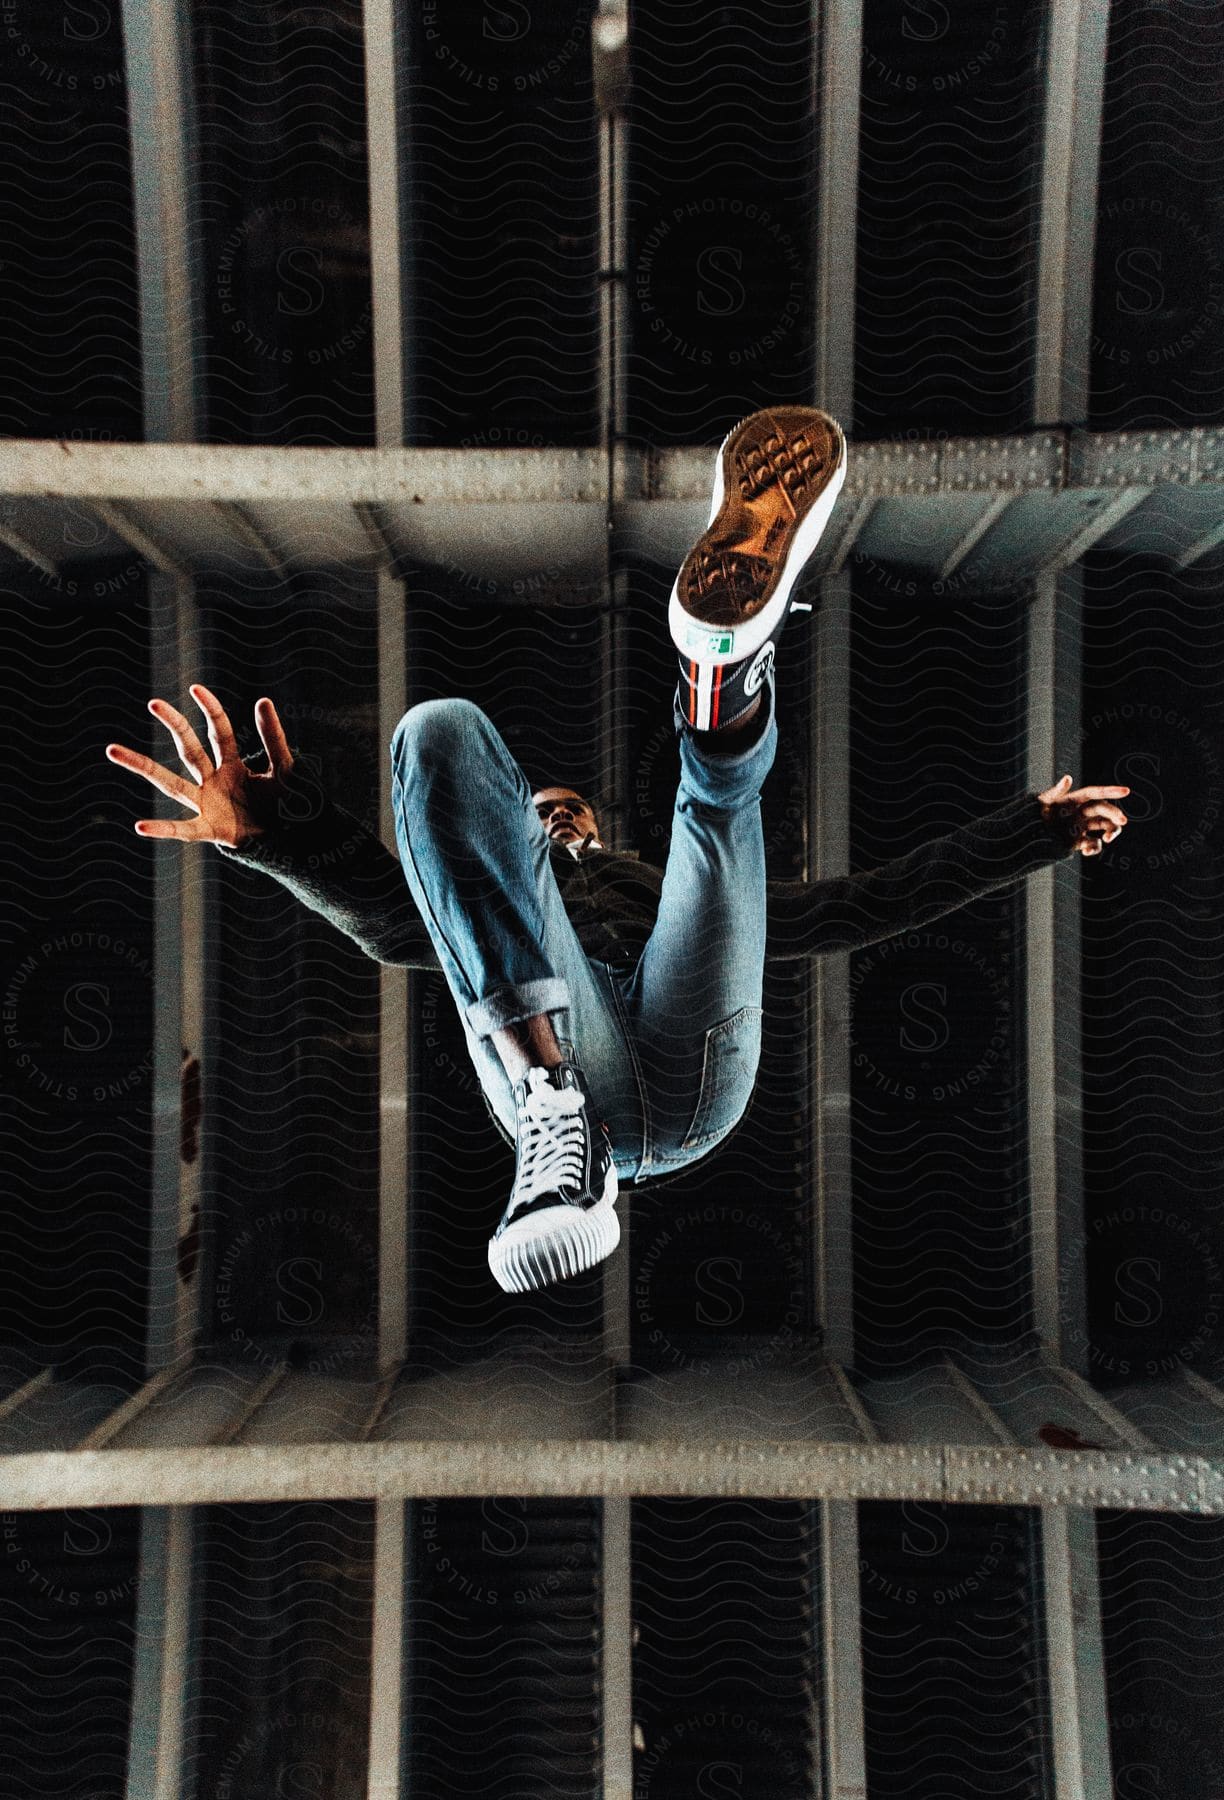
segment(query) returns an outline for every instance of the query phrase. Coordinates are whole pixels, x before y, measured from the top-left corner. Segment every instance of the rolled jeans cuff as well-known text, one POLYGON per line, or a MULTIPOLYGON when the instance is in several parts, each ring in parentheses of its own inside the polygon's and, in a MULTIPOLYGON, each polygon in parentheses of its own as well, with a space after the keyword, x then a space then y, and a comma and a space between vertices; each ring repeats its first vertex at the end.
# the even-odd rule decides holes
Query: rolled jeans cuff
POLYGON ((510 1025, 540 1014, 551 1013, 569 1008, 570 990, 566 980, 559 977, 546 977, 520 983, 504 985, 485 998, 472 1004, 464 1010, 468 1026, 477 1037, 487 1036, 510 1025))

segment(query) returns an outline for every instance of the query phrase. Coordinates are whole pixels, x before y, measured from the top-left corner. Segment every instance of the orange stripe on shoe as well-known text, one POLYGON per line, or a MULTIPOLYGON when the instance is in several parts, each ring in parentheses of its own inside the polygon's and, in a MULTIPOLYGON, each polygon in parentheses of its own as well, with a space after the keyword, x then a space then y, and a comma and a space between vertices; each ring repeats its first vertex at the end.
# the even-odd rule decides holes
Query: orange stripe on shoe
POLYGON ((690 678, 689 717, 689 725, 695 725, 697 714, 697 686, 698 674, 696 661, 690 660, 690 678))
POLYGON ((718 729, 720 692, 723 670, 721 665, 716 668, 712 696, 711 729, 718 729))

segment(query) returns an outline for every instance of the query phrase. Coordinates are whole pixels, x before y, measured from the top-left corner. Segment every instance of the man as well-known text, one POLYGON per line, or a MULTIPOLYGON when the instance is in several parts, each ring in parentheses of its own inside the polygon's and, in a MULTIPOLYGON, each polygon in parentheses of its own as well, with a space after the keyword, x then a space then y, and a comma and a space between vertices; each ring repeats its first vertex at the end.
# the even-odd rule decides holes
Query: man
POLYGON ((403 715, 391 741, 393 810, 399 861, 299 768, 270 698, 258 700, 254 715, 269 767, 259 773, 241 756, 221 702, 198 683, 190 690, 207 717, 213 760, 182 715, 162 701, 149 701, 197 786, 118 744, 106 753, 195 810, 194 821, 138 821, 142 834, 205 841, 272 874, 383 962, 418 965, 427 952, 449 983, 489 1109, 516 1149, 516 1173, 508 1205, 488 1247, 491 1272, 506 1292, 538 1288, 601 1262, 620 1240, 615 1205, 620 1182, 652 1180, 708 1155, 735 1127, 749 1104, 759 1062, 765 941, 778 954, 807 955, 852 948, 916 926, 1074 850, 1094 855, 1123 828, 1122 787, 1072 789, 1070 776, 879 870, 827 883, 767 882, 758 796, 776 754, 773 659, 799 577, 845 480, 846 444, 838 424, 816 408, 774 407, 741 421, 719 447, 708 527, 680 567, 669 603, 669 629, 680 660, 673 712, 682 764, 665 870, 604 848, 593 810, 575 789, 552 785, 533 792, 488 717, 464 699, 425 702, 403 715))

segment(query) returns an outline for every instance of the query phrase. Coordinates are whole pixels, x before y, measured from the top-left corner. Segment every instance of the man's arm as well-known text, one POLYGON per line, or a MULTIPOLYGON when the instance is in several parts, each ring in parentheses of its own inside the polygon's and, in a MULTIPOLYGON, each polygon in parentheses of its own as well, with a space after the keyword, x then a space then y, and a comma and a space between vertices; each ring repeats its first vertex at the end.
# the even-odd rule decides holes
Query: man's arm
MULTIPOLYGON (((1085 819, 1109 814, 1122 821, 1117 809, 1078 797, 1123 793, 1123 789, 1065 791, 1065 782, 1043 796, 1026 794, 998 810, 879 868, 859 874, 812 883, 774 879, 767 882, 767 957, 801 958, 854 949, 920 926, 1086 846, 1085 819), (1057 794, 1061 807, 1042 804, 1057 794)), ((437 970, 437 956, 397 859, 366 826, 329 797, 299 754, 282 780, 276 811, 263 816, 261 833, 235 848, 217 845, 222 855, 264 870, 358 944, 371 958, 390 965, 437 970)), ((265 759, 261 750, 241 759, 251 769, 265 759)))
POLYGON ((1002 808, 882 866, 862 873, 814 882, 771 880, 767 883, 767 954, 771 959, 806 957, 856 949, 923 925, 1073 853, 1082 830, 1076 818, 1048 812, 1036 793, 1024 794, 1002 808))
MULTIPOLYGON (((283 776, 276 806, 261 821, 261 831, 236 847, 216 846, 224 857, 266 871, 305 904, 345 933, 372 959, 388 965, 437 971, 437 956, 398 859, 368 827, 330 797, 301 754, 295 751, 293 767, 283 776)), ((242 757, 243 764, 255 770, 267 760, 262 750, 242 757)))

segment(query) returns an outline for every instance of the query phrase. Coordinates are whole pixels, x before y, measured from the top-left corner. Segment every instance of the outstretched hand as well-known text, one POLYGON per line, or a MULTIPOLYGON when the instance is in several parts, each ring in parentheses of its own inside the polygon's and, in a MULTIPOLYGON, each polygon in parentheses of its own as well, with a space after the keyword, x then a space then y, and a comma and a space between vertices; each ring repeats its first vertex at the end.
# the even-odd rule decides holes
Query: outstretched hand
POLYGON ((1113 801, 1126 796, 1130 791, 1129 786, 1091 786, 1078 789, 1071 789, 1072 776, 1064 775, 1059 782, 1037 796, 1046 818, 1056 818, 1067 822, 1075 833, 1071 846, 1083 856, 1100 855, 1105 844, 1113 841, 1127 822, 1126 816, 1113 801))
POLYGON ((205 716, 213 757, 206 752, 187 717, 163 700, 150 698, 147 708, 169 731, 189 780, 150 758, 115 742, 105 745, 106 757, 144 778, 163 793, 187 806, 196 817, 176 820, 144 819, 135 822, 134 830, 142 836, 214 843, 234 848, 262 833, 259 817, 262 796, 293 768, 293 757, 272 699, 260 698, 254 708, 255 722, 270 764, 267 773, 257 774, 244 765, 230 720, 216 695, 198 682, 188 689, 205 716))

